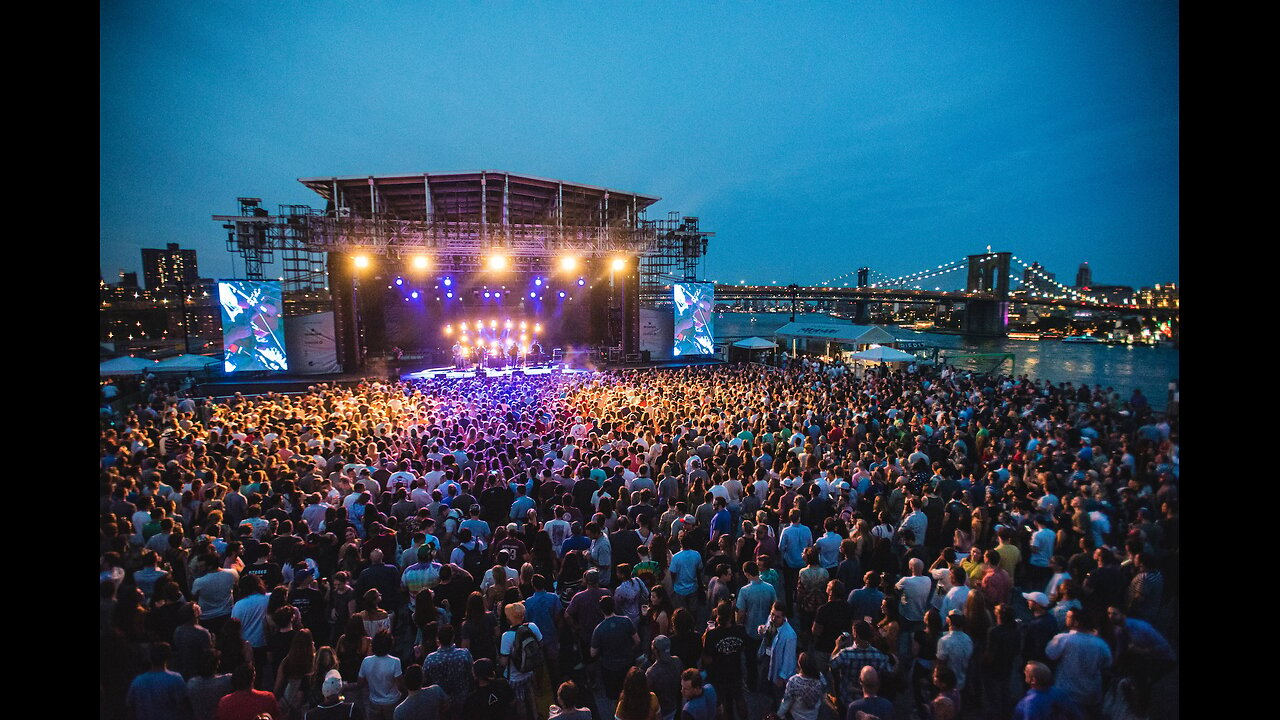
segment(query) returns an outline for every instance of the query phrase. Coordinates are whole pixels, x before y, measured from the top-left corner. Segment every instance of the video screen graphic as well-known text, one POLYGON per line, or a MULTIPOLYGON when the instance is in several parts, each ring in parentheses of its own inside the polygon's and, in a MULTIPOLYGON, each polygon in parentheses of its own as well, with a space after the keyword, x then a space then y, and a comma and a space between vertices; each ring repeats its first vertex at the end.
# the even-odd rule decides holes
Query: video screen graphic
POLYGON ((713 332, 714 283, 673 283, 674 322, 674 339, 673 356, 709 355, 714 353, 713 332))
POLYGON ((219 281, 218 286, 223 334, 224 368, 227 373, 254 370, 288 370, 288 364, 281 324, 282 310, 282 286, 280 282, 248 281, 219 281))

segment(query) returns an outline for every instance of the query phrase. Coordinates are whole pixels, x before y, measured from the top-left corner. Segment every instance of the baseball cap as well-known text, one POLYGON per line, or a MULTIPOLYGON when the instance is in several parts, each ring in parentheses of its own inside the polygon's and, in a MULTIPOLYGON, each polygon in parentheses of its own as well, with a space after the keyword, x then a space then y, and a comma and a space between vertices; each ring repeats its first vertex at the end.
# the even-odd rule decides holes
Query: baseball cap
POLYGON ((336 670, 331 669, 326 674, 322 686, 323 695, 327 697, 334 697, 340 695, 343 684, 343 680, 341 674, 336 670))
POLYGON ((1050 602, 1047 596, 1042 592, 1021 593, 1025 600, 1033 602, 1042 607, 1046 608, 1050 606, 1050 602))

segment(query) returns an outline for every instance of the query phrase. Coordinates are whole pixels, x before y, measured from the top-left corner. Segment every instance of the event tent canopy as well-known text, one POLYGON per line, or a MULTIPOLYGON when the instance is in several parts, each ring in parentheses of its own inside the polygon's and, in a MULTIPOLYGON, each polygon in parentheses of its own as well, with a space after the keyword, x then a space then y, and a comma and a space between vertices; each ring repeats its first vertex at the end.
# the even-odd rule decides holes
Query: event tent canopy
POLYGON ((163 372, 167 371, 176 372, 202 371, 221 364, 219 358, 190 354, 184 354, 163 359, 152 368, 156 372, 163 372))
POLYGON ((892 348, 882 346, 878 346, 860 352, 854 353, 851 358, 858 360, 862 360, 878 362, 907 362, 917 360, 915 356, 909 353, 892 348))
POLYGON ((733 347, 743 348, 751 350, 770 349, 778 347, 777 344, 761 337, 750 337, 733 343, 733 347))
POLYGON ((100 376, 123 375, 137 375, 149 368, 154 370, 157 365, 155 361, 128 356, 123 356, 100 363, 100 376))

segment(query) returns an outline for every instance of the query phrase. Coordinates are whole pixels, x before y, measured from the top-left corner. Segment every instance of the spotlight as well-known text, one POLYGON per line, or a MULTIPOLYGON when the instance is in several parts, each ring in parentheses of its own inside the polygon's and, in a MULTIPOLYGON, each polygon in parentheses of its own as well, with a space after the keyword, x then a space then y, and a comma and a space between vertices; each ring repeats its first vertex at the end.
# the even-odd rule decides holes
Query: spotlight
POLYGON ((484 294, 483 294, 486 299, 491 297, 492 294, 488 291, 485 291, 484 294))
POLYGON ((558 293, 558 297, 562 299, 566 297, 566 295, 565 291, 559 291, 558 293))
POLYGON ((541 327, 540 323, 536 323, 534 327, 534 333, 541 332, 541 327))
POLYGON ((537 296, 536 292, 532 291, 529 293, 529 297, 532 299, 537 297, 537 296))
POLYGON ((411 292, 411 297, 414 299, 418 299, 419 295, 418 291, 415 290, 411 292))
POLYGON ((499 254, 495 254, 489 258, 489 269, 495 271, 500 271, 506 269, 508 262, 506 256, 499 254))
POLYGON ((490 325, 490 327, 496 329, 497 325, 496 320, 491 320, 490 325))
POLYGON ((510 319, 506 319, 505 326, 508 330, 512 327, 512 323, 510 319))
POLYGON ((566 272, 572 272, 578 267, 578 259, 573 256, 566 256, 561 259, 560 264, 561 269, 566 272))
POLYGON ((420 270, 424 270, 428 268, 429 264, 428 258, 424 255, 418 255, 413 258, 413 267, 420 270))
POLYGON ((369 258, 365 255, 357 255, 353 257, 353 262, 355 267, 361 269, 367 268, 369 265, 369 258))
POLYGON ((527 329, 527 322, 525 321, 521 321, 520 325, 520 329, 523 330, 527 329))
POLYGON ((398 276, 395 280, 395 285, 398 286, 402 286, 403 284, 403 278, 399 277, 398 276))
POLYGON ((445 334, 447 335, 452 333, 452 329, 451 325, 446 325, 446 326, 444 330, 445 334))
POLYGON ((577 281, 578 286, 584 286, 585 284, 585 279, 580 277, 577 281))
POLYGON ((451 291, 449 291, 446 293, 446 297, 452 299, 453 297, 453 292, 451 291))
POLYGON ((535 278, 535 286, 541 287, 543 283, 542 279, 540 277, 536 277, 538 278, 535 278))
POLYGON ((626 258, 621 257, 617 257, 612 260, 611 266, 614 271, 620 271, 625 270, 627 262, 626 258))
POLYGON ((445 277, 443 281, 443 283, 446 287, 450 287, 452 285, 452 281, 451 277, 445 277))
POLYGON ((501 293, 497 291, 496 290, 493 294, 494 298, 499 298, 501 297, 501 293))

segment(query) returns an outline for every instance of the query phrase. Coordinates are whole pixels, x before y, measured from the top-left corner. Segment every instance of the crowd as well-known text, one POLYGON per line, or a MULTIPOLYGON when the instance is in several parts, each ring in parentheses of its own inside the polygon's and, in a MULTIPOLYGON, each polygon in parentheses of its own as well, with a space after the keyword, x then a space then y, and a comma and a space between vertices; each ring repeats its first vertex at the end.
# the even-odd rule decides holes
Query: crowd
POLYGON ((802 357, 779 369, 753 365, 315 386, 304 393, 193 399, 174 385, 155 385, 130 407, 104 414, 100 442, 100 717, 303 720, 348 718, 691 719, 777 717, 796 719, 1135 718, 1176 716, 1177 653, 1179 518, 1179 432, 1134 394, 1012 377, 971 376, 950 367, 858 374, 802 357))

